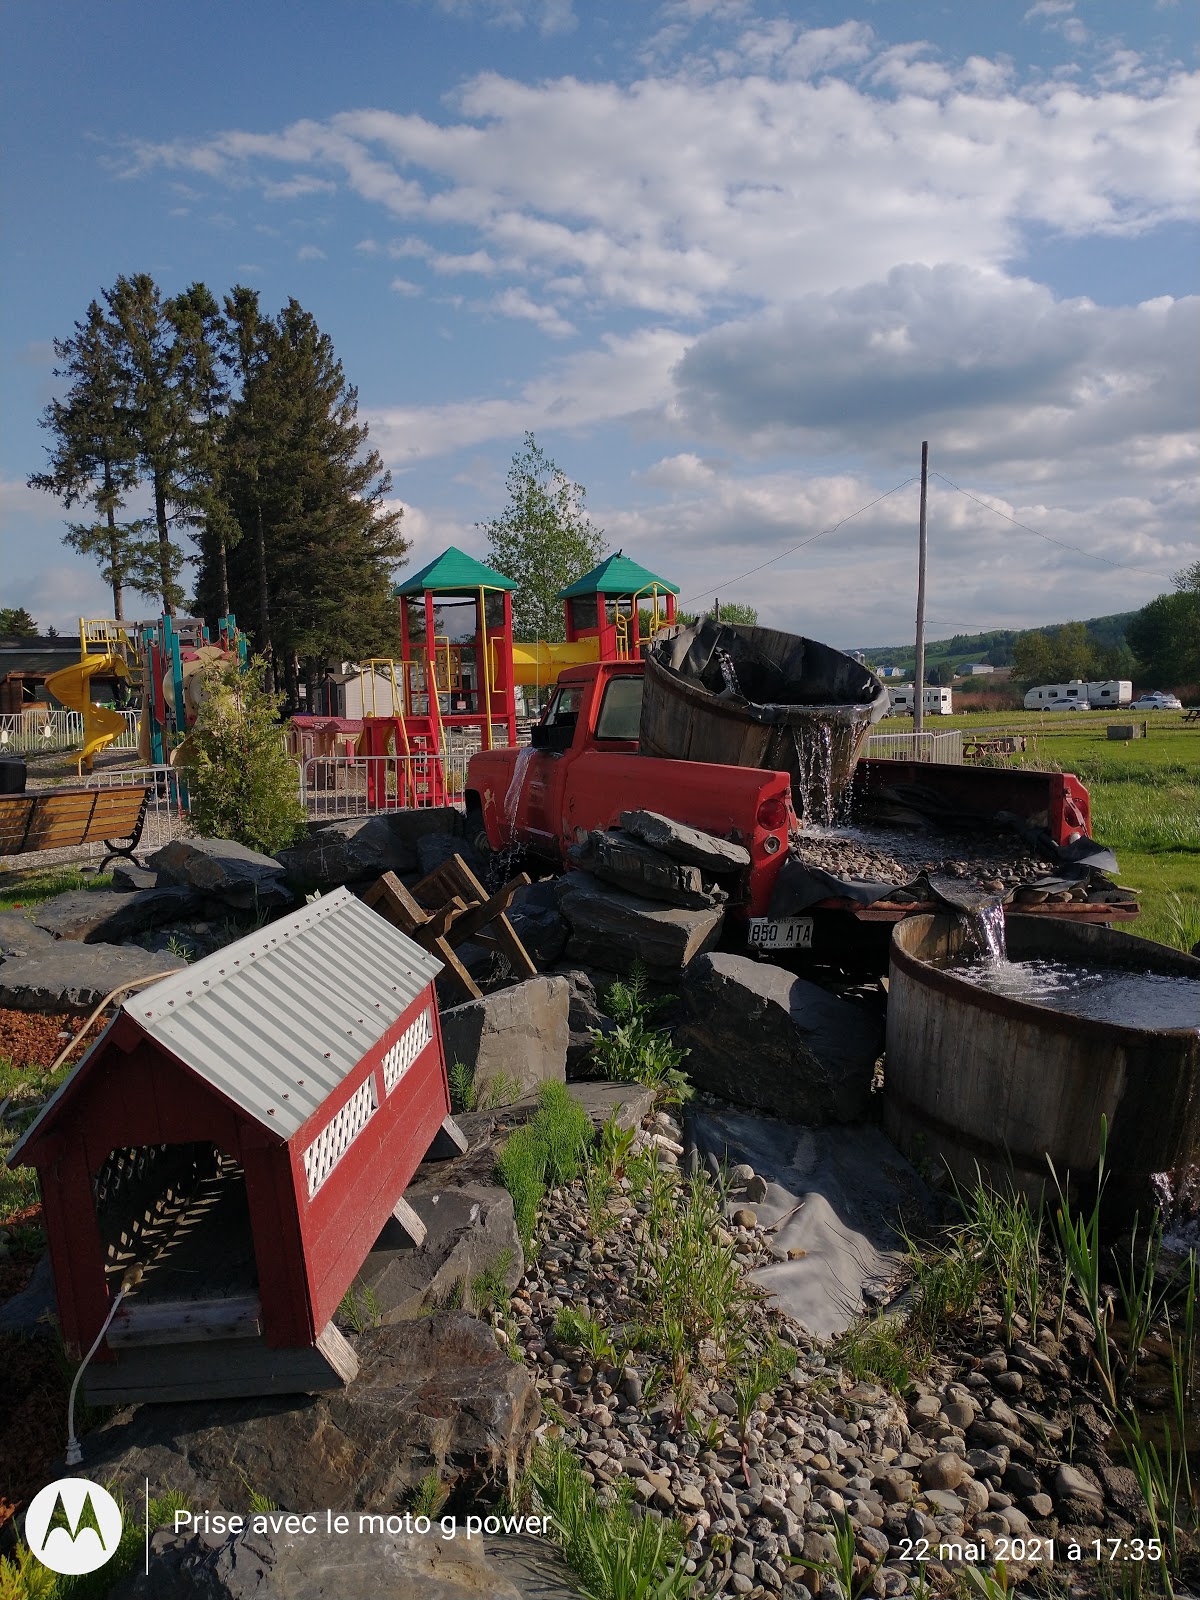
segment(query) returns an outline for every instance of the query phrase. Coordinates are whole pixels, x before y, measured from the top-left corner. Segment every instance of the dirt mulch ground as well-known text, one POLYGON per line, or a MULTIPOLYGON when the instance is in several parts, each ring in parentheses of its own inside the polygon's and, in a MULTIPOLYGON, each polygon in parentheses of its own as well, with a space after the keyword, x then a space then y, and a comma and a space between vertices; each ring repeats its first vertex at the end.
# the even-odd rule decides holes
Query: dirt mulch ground
MULTIPOLYGON (((72 1035, 77 1034, 86 1019, 78 1016, 44 1014, 0 1008, 0 1059, 7 1059, 17 1067, 49 1068, 72 1035)), ((89 1032, 88 1040, 94 1039, 100 1030, 98 1024, 89 1032)), ((78 1059, 74 1051, 70 1060, 78 1059)))
POLYGON ((67 1404, 71 1375, 53 1340, 0 1334, 0 1370, 6 1372, 4 1426, 0 1430, 0 1531, 9 1518, 24 1508, 31 1496, 55 1475, 55 1465, 61 1463, 67 1432, 67 1404))

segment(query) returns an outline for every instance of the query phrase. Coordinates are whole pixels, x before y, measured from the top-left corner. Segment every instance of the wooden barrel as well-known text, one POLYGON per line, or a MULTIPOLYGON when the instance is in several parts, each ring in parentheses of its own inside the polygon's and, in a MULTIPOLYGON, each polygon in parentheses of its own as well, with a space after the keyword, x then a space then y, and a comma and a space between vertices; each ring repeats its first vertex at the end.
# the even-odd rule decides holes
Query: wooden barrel
MULTIPOLYGON (((997 1188, 1010 1176, 1031 1196, 1050 1183, 1048 1157, 1064 1184, 1068 1176, 1086 1206, 1094 1195, 1102 1113, 1109 1123, 1105 1216, 1112 1226, 1123 1226, 1139 1211, 1144 1222, 1163 1197, 1163 1176, 1178 1196, 1192 1183, 1200 1151, 1200 1104, 1196 1093, 1200 1056, 1198 1029, 1146 1029, 1098 1021, 990 992, 943 968, 970 947, 965 923, 951 915, 918 915, 899 922, 892 934, 884 1089, 884 1127, 907 1156, 946 1165, 959 1185, 973 1185, 978 1171, 997 1188)), ((1010 960, 1053 959, 1081 966, 1152 972, 1200 980, 1200 959, 1098 924, 1079 925, 1052 918, 1009 915, 1006 924, 1010 960)))
POLYGON ((854 659, 819 642, 773 630, 705 622, 660 640, 647 654, 639 736, 640 750, 649 755, 786 772, 791 778, 796 813, 810 821, 828 822, 851 777, 871 727, 888 708, 887 691, 874 675, 854 659), (737 689, 731 688, 719 661, 725 654, 737 689))

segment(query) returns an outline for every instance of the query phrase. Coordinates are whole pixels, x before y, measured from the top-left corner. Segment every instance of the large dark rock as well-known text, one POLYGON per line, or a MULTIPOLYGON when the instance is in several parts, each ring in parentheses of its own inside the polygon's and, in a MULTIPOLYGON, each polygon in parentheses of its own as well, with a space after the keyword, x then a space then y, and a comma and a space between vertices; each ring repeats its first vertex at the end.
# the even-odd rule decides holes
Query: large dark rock
POLYGON ((544 879, 522 887, 515 893, 508 912, 510 921, 530 956, 539 967, 548 967, 558 960, 565 948, 569 930, 566 922, 559 911, 555 879, 544 879))
MULTIPOLYGON (((384 1594, 391 1600, 578 1600, 579 1593, 556 1546, 550 1540, 526 1535, 507 1538, 466 1537, 465 1525, 453 1538, 443 1537, 439 1519, 428 1534, 414 1531, 379 1532, 352 1519, 349 1532, 327 1532, 323 1515, 319 1515, 315 1533, 257 1531, 270 1525, 270 1512, 260 1514, 269 1520, 227 1538, 161 1530, 151 1538, 148 1571, 140 1567, 111 1590, 111 1600, 376 1600, 384 1594)), ((308 1502, 297 1510, 312 1510, 308 1502)))
POLYGON ((320 1395, 145 1405, 119 1413, 88 1436, 83 1471, 100 1481, 117 1485, 133 1502, 148 1476, 152 1489, 177 1489, 197 1508, 244 1509, 248 1485, 286 1510, 394 1509, 431 1469, 466 1495, 511 1484, 525 1463, 540 1411, 533 1375, 501 1352, 491 1327, 463 1311, 425 1316, 400 1325, 371 1329, 354 1339, 360 1375, 345 1389, 320 1395))
POLYGON ((205 899, 197 890, 186 885, 175 885, 131 891, 76 890, 56 897, 46 902, 33 913, 32 919, 37 926, 59 939, 118 944, 150 929, 174 923, 197 912, 205 899))
POLYGON ((569 986, 563 978, 539 976, 440 1012, 446 1064, 461 1063, 472 1072, 477 1089, 485 1095, 489 1086, 499 1087, 498 1080, 515 1085, 517 1094, 529 1093, 544 1081, 564 1081, 569 1034, 569 986))
POLYGON ((599 879, 644 898, 688 909, 704 909, 724 904, 727 898, 723 890, 706 886, 701 868, 673 860, 670 856, 617 830, 592 830, 584 840, 571 846, 568 853, 572 862, 599 879))
POLYGON ((184 885, 200 891, 207 897, 241 910, 271 910, 289 908, 295 899, 283 881, 284 870, 280 862, 231 840, 198 838, 187 838, 170 841, 150 857, 150 865, 156 869, 158 886, 184 885))
POLYGON ((478 876, 486 872, 486 866, 463 836, 450 833, 432 832, 419 837, 415 841, 417 869, 422 875, 432 872, 456 855, 462 858, 466 865, 478 876))
POLYGON ((414 844, 399 837, 382 815, 335 822, 316 829, 296 845, 280 851, 278 858, 289 880, 307 890, 316 889, 324 891, 346 884, 372 881, 387 872, 409 873, 417 866, 414 844))
POLYGON ((52 1013, 89 1013, 112 991, 138 978, 176 971, 185 964, 176 956, 161 952, 152 953, 134 946, 117 946, 56 940, 21 957, 14 956, 0 964, 0 1007, 52 1013))
POLYGON ((473 1183, 453 1187, 440 1180, 436 1164, 424 1167, 405 1192, 404 1199, 425 1226, 425 1238, 416 1246, 396 1220, 388 1221, 358 1274, 357 1284, 370 1287, 385 1323, 406 1321, 458 1299, 467 1309, 477 1309, 477 1280, 488 1271, 501 1273, 510 1294, 516 1288, 524 1271, 523 1252, 515 1224, 511 1194, 496 1185, 473 1183))
POLYGON ((648 811, 625 811, 620 816, 620 826, 624 832, 672 858, 701 868, 710 875, 719 876, 740 872, 750 865, 750 855, 745 846, 693 828, 660 814, 648 811))
POLYGON ((122 860, 114 863, 111 869, 112 886, 115 890, 127 892, 156 887, 157 874, 148 868, 139 866, 135 863, 126 860, 122 860))
POLYGON ((724 912, 719 908, 696 910, 658 906, 613 887, 601 883, 586 873, 571 872, 558 881, 559 906, 572 931, 565 952, 569 959, 617 973, 628 972, 633 960, 640 960, 653 976, 671 979, 718 939, 724 912))
POLYGON ((702 955, 689 969, 682 988, 684 1020, 674 1036, 691 1049, 684 1068, 695 1085, 735 1103, 763 1110, 786 1121, 813 1125, 859 1121, 866 1113, 874 1064, 883 1045, 883 1026, 880 1017, 776 966, 733 954, 702 955))
POLYGON ((0 961, 29 954, 36 950, 46 948, 54 943, 53 936, 35 925, 22 910, 0 912, 0 961))
POLYGON ((588 974, 578 969, 569 969, 561 973, 569 987, 569 1036, 566 1067, 568 1079, 585 1076, 594 1041, 593 1032, 609 1033, 616 1025, 612 1018, 603 1012, 598 1004, 595 986, 588 974))

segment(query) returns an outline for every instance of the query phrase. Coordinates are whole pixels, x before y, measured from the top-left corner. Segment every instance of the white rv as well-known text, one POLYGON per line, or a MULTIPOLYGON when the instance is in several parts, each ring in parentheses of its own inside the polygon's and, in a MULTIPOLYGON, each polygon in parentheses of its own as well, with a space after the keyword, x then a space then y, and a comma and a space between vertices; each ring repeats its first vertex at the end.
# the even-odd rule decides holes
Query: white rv
MULTIPOLYGON (((922 695, 923 714, 953 715, 953 704, 952 689, 945 687, 925 686, 922 695)), ((914 707, 914 685, 907 684, 888 688, 891 715, 911 715, 914 707)))
POLYGON ((1047 709, 1053 702, 1074 701, 1096 708, 1128 706, 1132 699, 1132 683, 1128 680, 1100 680, 1094 681, 1072 680, 1068 683, 1042 685, 1029 689, 1024 698, 1024 709, 1047 709))

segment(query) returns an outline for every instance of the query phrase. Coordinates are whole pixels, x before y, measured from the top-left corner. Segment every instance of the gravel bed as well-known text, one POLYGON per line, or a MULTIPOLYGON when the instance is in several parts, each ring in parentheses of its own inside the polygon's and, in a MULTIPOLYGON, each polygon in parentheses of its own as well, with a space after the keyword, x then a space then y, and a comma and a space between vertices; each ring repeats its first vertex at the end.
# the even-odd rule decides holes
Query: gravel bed
MULTIPOLYGON (((593 1241, 581 1182, 549 1194, 542 1212, 541 1242, 512 1301, 509 1321, 549 1410, 541 1433, 565 1437, 599 1492, 627 1477, 648 1515, 677 1517, 686 1533, 688 1569, 697 1575, 698 1597, 790 1595, 804 1600, 822 1587, 811 1567, 835 1560, 835 1519, 851 1518, 864 1594, 903 1596, 922 1572, 938 1591, 955 1592, 957 1569, 988 1552, 1006 1557, 1011 1580, 1032 1571, 1031 1562, 1014 1559, 1013 1540, 1076 1539, 1088 1552, 1093 1539, 1133 1534, 1138 1501, 1131 1473, 1112 1466, 1103 1448, 1108 1426, 1079 1377, 1086 1367, 1087 1325, 1068 1309, 1062 1345, 1047 1328, 1002 1347, 999 1311, 983 1306, 971 1340, 948 1336, 946 1352, 903 1397, 875 1383, 856 1381, 824 1347, 766 1302, 752 1311, 746 1331, 751 1344, 780 1338, 795 1349, 796 1365, 751 1419, 744 1471, 733 1398, 717 1377, 691 1397, 690 1408, 711 1439, 674 1423, 669 1386, 650 1388, 648 1368, 615 1370, 558 1343, 553 1328, 560 1307, 575 1308, 615 1331, 630 1315, 636 1229, 646 1207, 622 1179, 605 1235, 593 1241), (926 1540, 929 1562, 911 1559, 926 1540)), ((762 1182, 743 1166, 728 1227, 748 1270, 769 1257, 773 1246, 746 1202, 762 1182)), ((640 1137, 658 1145, 660 1163, 675 1171, 682 1147, 679 1126, 659 1112, 640 1137)), ((1076 1593, 1091 1589, 1086 1561, 1069 1569, 1076 1593)))
POLYGON ((923 872, 952 877, 1000 892, 1045 875, 1054 862, 1033 850, 1016 835, 997 836, 994 832, 950 835, 936 830, 873 829, 849 826, 824 830, 805 830, 792 837, 791 852, 798 860, 843 877, 905 885, 923 872))

